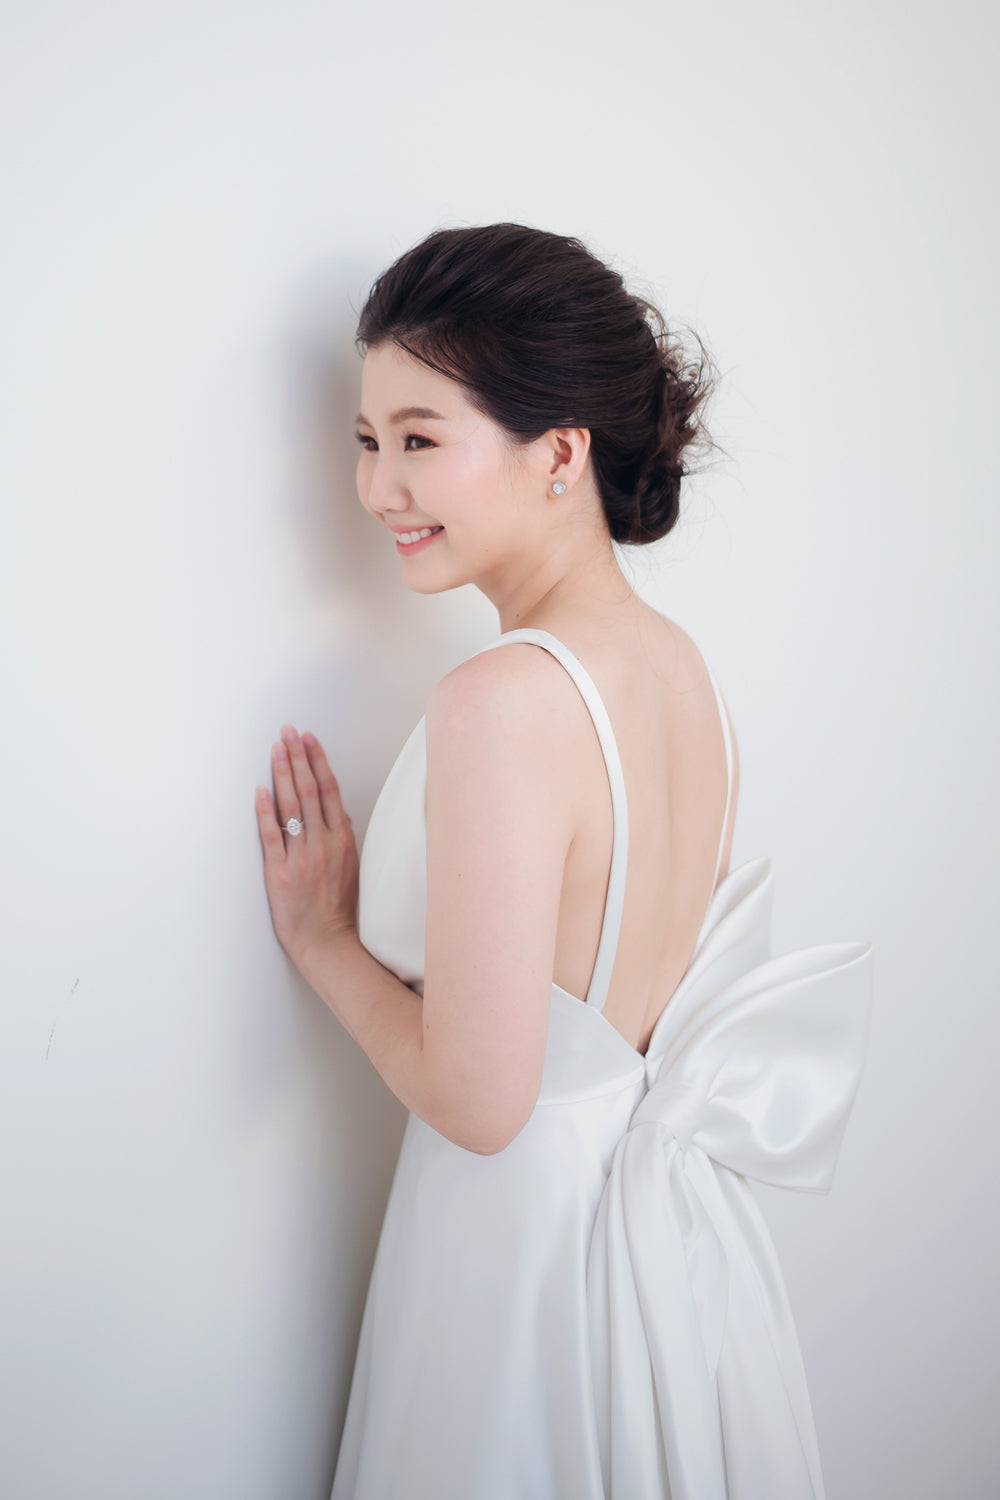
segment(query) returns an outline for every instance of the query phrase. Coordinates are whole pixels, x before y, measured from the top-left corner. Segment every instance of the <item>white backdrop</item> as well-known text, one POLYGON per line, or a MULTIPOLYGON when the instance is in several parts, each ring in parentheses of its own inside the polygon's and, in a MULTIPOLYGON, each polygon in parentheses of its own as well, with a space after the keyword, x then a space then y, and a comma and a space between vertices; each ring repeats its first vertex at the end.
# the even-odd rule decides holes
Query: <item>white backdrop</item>
POLYGON ((713 0, 700 6, 515 0, 494 13, 464 4, 226 0, 7 4, 2 8, 2 514, 4 858, 0 1486, 11 1500, 326 1500, 368 1273, 404 1112, 280 950, 270 925, 253 803, 283 721, 320 734, 360 835, 383 777, 439 676, 496 632, 494 609, 477 593, 414 596, 354 491, 355 317, 373 275, 433 227, 513 219, 581 237, 676 319, 703 332, 724 374, 713 429, 730 456, 691 488, 685 522, 653 552, 626 559, 637 588, 696 636, 725 691, 741 745, 742 784, 732 863, 770 853, 776 869, 775 951, 861 937, 875 942, 875 1004, 867 1069, 829 1198, 761 1190, 798 1318, 831 1500, 983 1498, 997 1494, 996 1138, 997 948, 989 927, 996 839, 996 204, 995 13, 975 4, 713 0))

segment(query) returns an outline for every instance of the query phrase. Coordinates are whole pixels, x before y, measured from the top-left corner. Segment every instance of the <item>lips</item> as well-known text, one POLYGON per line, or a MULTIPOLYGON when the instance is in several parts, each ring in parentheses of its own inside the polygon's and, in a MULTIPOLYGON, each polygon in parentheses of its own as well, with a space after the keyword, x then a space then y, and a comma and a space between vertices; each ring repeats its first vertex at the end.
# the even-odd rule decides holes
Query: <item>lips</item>
MULTIPOLYGON (((439 526, 432 529, 429 535, 420 538, 412 542, 403 542, 398 533, 396 537, 397 550, 405 554, 413 553, 422 548, 428 546, 444 528, 439 526)), ((421 528, 413 528, 414 531, 421 528)), ((404 531, 403 535, 408 534, 404 531)))

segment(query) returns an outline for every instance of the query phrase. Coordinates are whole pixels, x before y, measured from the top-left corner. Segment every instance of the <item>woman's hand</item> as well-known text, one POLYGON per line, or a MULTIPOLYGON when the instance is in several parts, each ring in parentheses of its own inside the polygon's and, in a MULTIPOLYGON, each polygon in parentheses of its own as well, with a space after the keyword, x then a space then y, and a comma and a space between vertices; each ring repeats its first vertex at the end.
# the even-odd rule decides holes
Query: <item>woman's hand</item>
POLYGON ((258 787, 256 800, 259 829, 264 853, 264 876, 275 933, 295 965, 311 950, 344 934, 356 935, 359 880, 359 858, 351 821, 342 804, 339 787, 316 736, 307 733, 302 739, 291 725, 282 729, 282 741, 272 746, 272 766, 277 802, 277 814, 267 789, 258 787), (293 817, 305 825, 295 836, 281 830, 293 817))

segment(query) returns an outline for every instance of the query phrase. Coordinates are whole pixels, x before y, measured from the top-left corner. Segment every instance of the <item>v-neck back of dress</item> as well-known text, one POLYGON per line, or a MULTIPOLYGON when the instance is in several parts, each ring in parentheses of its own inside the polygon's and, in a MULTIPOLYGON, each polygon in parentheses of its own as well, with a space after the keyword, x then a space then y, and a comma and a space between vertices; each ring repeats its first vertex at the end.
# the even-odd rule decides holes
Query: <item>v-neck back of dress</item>
MULTIPOLYGON (((603 754, 610 786, 613 822, 613 842, 603 919, 596 959, 584 1003, 598 1012, 603 1012, 615 963, 621 927, 627 878, 629 836, 627 798, 622 763, 610 717, 595 682, 575 653, 550 631, 535 627, 522 627, 504 633, 472 655, 477 655, 506 644, 522 642, 537 644, 551 653, 572 677, 591 715, 603 754)), ((722 728, 727 764, 727 795, 711 888, 714 893, 722 858, 732 793, 733 767, 732 741, 728 717, 719 687, 711 668, 705 664, 715 695, 722 728)), ((562 990, 571 999, 581 999, 562 990)))

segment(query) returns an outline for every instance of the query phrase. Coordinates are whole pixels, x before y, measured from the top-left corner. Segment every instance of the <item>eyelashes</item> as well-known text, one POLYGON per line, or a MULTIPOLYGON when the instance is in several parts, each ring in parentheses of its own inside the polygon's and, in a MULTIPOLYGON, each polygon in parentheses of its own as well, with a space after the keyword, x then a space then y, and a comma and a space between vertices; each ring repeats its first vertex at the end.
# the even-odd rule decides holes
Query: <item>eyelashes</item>
MULTIPOLYGON (((375 440, 366 434, 355 432, 355 437, 361 446, 362 451, 369 452, 376 451, 375 440)), ((403 439, 405 451, 408 442, 412 439, 429 447, 435 446, 431 441, 416 433, 407 433, 403 439)), ((406 450, 410 451, 421 451, 419 450, 406 450)))

